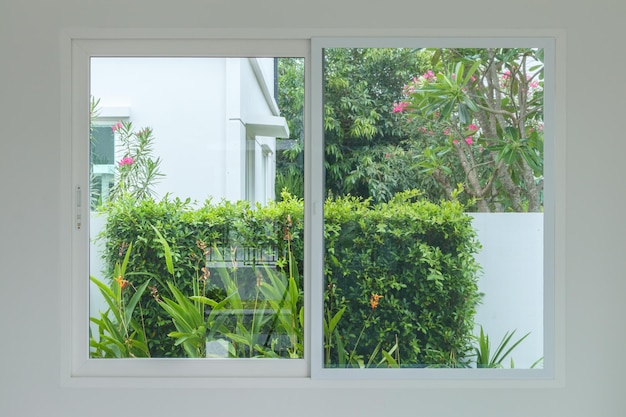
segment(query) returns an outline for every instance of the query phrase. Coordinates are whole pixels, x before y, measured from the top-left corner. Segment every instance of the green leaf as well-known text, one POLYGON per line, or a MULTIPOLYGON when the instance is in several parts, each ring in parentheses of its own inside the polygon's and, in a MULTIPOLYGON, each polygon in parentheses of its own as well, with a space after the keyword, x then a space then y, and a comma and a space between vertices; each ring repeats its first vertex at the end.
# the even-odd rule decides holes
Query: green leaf
POLYGON ((133 244, 131 241, 126 251, 125 256, 123 262, 121 266, 121 270, 119 274, 119 275, 124 276, 129 261, 130 255, 132 248, 133 244))
POLYGON ((328 328, 329 333, 335 332, 334 331, 338 323, 345 312, 347 307, 348 306, 344 306, 333 316, 329 324, 329 330, 328 328))
POLYGON ((126 306, 124 313, 124 317, 125 323, 130 323, 134 310, 150 281, 146 280, 135 292, 130 300, 126 306))
POLYGON ((387 352, 383 350, 382 349, 382 354, 385 359, 387 363, 390 368, 399 368, 399 365, 395 359, 387 352))
POLYGON ((172 256, 170 247, 168 243, 164 238, 157 228, 153 224, 152 227, 157 235, 157 240, 163 245, 165 259, 168 272, 174 277, 174 270, 172 256))
POLYGON ((478 68, 481 63, 481 61, 480 60, 476 60, 467 72, 464 79, 463 80, 462 85, 466 85, 470 82, 471 78, 474 74, 478 68))
POLYGON ((459 119, 460 123, 464 125, 465 125, 471 122, 471 118, 467 105, 464 103, 459 103, 458 105, 459 119))

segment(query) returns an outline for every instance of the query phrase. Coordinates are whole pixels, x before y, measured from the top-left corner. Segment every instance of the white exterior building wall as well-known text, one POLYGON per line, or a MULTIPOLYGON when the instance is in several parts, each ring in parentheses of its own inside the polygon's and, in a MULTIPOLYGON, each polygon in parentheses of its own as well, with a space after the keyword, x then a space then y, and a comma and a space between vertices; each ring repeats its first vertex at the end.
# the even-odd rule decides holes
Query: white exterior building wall
MULTIPOLYGON (((111 109, 120 108, 129 109, 129 117, 118 119, 132 121, 134 128, 152 127, 155 139, 153 156, 161 156, 161 171, 166 176, 154 186, 159 198, 169 193, 171 197, 189 198, 199 204, 209 198, 246 199, 246 140, 255 140, 245 125, 248 114, 255 117, 276 116, 272 98, 264 95, 262 90, 273 82, 273 70, 271 58, 263 66, 263 75, 271 79, 258 78, 248 59, 221 58, 94 58, 91 67, 91 95, 100 100, 100 107, 116 121, 111 109)), ((267 184, 267 180, 259 178, 261 164, 249 164, 258 170, 248 174, 251 187, 267 184)), ((253 160, 261 158, 261 145, 266 144, 274 153, 275 141, 272 137, 256 143, 253 160)), ((267 193, 267 198, 273 198, 273 193, 267 193)))

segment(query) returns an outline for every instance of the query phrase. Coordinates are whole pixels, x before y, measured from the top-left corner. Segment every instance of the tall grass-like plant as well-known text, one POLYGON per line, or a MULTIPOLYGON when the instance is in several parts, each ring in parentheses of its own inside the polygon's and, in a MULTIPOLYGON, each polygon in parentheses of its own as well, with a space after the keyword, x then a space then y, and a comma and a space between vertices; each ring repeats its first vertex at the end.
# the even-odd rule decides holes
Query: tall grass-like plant
POLYGON ((363 324, 362 328, 350 351, 347 350, 344 338, 339 332, 337 328, 340 321, 346 309, 346 305, 342 307, 333 315, 329 308, 327 308, 323 320, 324 331, 325 360, 324 358, 325 367, 337 367, 341 368, 350 367, 367 368, 376 367, 399 368, 401 363, 398 340, 398 335, 395 336, 395 344, 387 351, 381 348, 383 344, 384 340, 380 340, 369 355, 356 354, 357 349, 366 329, 370 326, 375 312, 383 296, 378 294, 372 293, 369 301, 371 310, 368 317, 363 324), (337 363, 332 364, 331 353, 335 350, 337 357, 337 363), (377 359, 379 353, 381 354, 381 358, 377 359))
POLYGON ((218 315, 223 309, 229 300, 227 298, 219 302, 200 296, 185 297, 171 282, 168 282, 168 286, 173 296, 171 299, 164 296, 160 304, 163 309, 170 315, 177 330, 167 335, 176 339, 175 346, 182 346, 187 356, 193 358, 206 357, 206 340, 214 337, 220 332, 225 332, 224 323, 225 317, 218 315), (207 305, 212 308, 210 314, 205 319, 204 308, 198 308, 199 305, 207 305))
POLYGON ((172 319, 177 331, 171 332, 167 336, 176 339, 175 346, 182 346, 187 357, 203 357, 207 355, 206 346, 208 341, 221 339, 228 343, 228 356, 241 358, 265 357, 274 358, 283 356, 276 351, 279 347, 279 337, 285 334, 289 341, 288 357, 303 357, 303 311, 301 307, 301 291, 297 285, 297 268, 290 253, 293 266, 287 279, 282 272, 265 267, 265 276, 257 269, 257 282, 254 299, 250 301, 242 299, 236 261, 229 268, 218 248, 213 248, 204 254, 211 253, 211 258, 218 263, 217 273, 226 294, 224 299, 217 301, 206 296, 206 284, 209 274, 207 267, 202 268, 203 272, 193 281, 193 295, 187 297, 178 289, 174 279, 174 268, 171 250, 164 236, 155 228, 157 238, 162 244, 168 272, 172 275, 172 280, 167 282, 171 297, 164 296, 158 302, 172 319))
POLYGON ((157 228, 153 226, 157 239, 163 247, 166 266, 168 271, 172 277, 172 281, 166 282, 172 298, 164 296, 157 300, 159 304, 172 318, 176 331, 170 332, 168 336, 176 339, 175 346, 182 346, 187 356, 193 358, 206 357, 206 340, 220 331, 226 331, 223 327, 224 317, 217 315, 229 301, 228 297, 220 302, 215 301, 205 297, 206 285, 200 286, 200 281, 206 282, 206 275, 196 276, 193 282, 193 296, 187 298, 176 286, 172 253, 169 245, 157 228), (205 305, 212 309, 209 315, 205 317, 205 305))
MULTIPOLYGON (((480 326, 480 333, 477 339, 477 345, 474 349, 475 353, 476 366, 479 368, 503 368, 503 362, 506 357, 510 355, 515 348, 525 339, 531 334, 529 332, 515 341, 511 341, 516 331, 506 332, 496 348, 492 352, 492 348, 488 334, 485 333, 482 326, 480 326)), ((511 368, 515 367, 513 360, 511 357, 511 368)))
POLYGON ((278 265, 286 268, 287 272, 271 270, 268 266, 265 267, 267 282, 260 281, 260 289, 274 312, 269 334, 265 343, 265 348, 273 332, 284 333, 289 341, 288 353, 291 358, 303 358, 304 322, 304 309, 302 305, 302 291, 298 285, 300 281, 296 259, 293 255, 291 243, 293 237, 291 233, 292 223, 290 214, 288 216, 284 231, 284 239, 287 243, 287 258, 278 265))
MULTIPOLYGON (((249 323, 247 323, 246 316, 246 305, 241 295, 239 283, 238 268, 234 259, 230 268, 224 267, 218 267, 218 274, 226 292, 228 301, 222 313, 232 318, 227 330, 222 333, 225 338, 229 340, 237 357, 252 357, 259 356, 263 351, 259 343, 259 337, 264 326, 269 319, 265 314, 266 301, 260 299, 260 282, 258 277, 255 289, 255 295, 252 308, 252 317, 249 323)), ((224 263, 223 257, 219 252, 217 248, 212 249, 217 252, 216 258, 220 263, 224 263)))
POLYGON ((117 263, 114 272, 114 277, 111 282, 110 286, 91 276, 90 280, 98 287, 108 307, 105 312, 101 312, 99 318, 91 317, 90 321, 98 326, 98 336, 90 336, 91 357, 100 358, 150 357, 145 328, 142 323, 132 317, 137 306, 141 309, 140 300, 150 281, 148 280, 136 288, 125 277, 126 268, 133 245, 129 244, 123 263, 117 263), (131 297, 125 295, 128 287, 135 290, 131 297))

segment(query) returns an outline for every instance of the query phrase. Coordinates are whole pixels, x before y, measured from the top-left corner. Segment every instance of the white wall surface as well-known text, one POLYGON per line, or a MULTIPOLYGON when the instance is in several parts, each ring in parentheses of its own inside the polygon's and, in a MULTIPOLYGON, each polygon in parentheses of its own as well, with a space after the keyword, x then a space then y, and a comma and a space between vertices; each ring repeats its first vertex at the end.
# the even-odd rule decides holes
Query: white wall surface
MULTIPOLYGON (((476 256, 476 260, 483 267, 478 289, 484 294, 475 318, 477 325, 481 325, 489 337, 491 345, 494 350, 507 332, 516 332, 511 341, 515 341, 529 332, 528 336, 512 353, 515 368, 528 368, 543 357, 543 292, 544 277, 543 264, 543 215, 539 213, 473 213, 473 226, 477 231, 478 239, 483 248, 476 256)), ((511 366, 508 358, 502 363, 506 367, 511 366)))
POLYGON ((265 1, 182 0, 173 2, 147 0, 95 2, 72 0, 4 0, 0 5, 0 159, 0 263, 2 270, 0 277, 0 415, 9 417, 134 415, 158 417, 178 415, 287 416, 396 416, 619 417, 626 414, 623 349, 626 344, 624 296, 626 292, 625 223, 623 213, 626 197, 621 173, 626 146, 620 127, 624 114, 626 87, 621 69, 626 65, 623 42, 626 32, 623 23, 626 7, 620 0, 529 2, 522 3, 491 0, 427 2, 398 0, 392 3, 369 0, 265 1), (558 149, 558 159, 568 167, 560 191, 566 193, 565 207, 560 207, 557 224, 563 228, 567 241, 556 249, 564 261, 557 297, 563 316, 556 334, 565 342, 558 358, 560 379, 554 384, 534 384, 462 387, 452 382, 432 384, 432 388, 417 388, 410 384, 374 384, 363 382, 287 381, 283 383, 225 381, 222 388, 202 389, 190 384, 184 389, 159 385, 157 381, 147 381, 143 390, 125 387, 81 388, 62 386, 60 288, 63 280, 59 250, 61 203, 70 193, 59 186, 63 169, 60 151, 60 33, 65 28, 225 28, 257 38, 264 28, 324 35, 364 30, 382 35, 395 30, 429 32, 438 35, 463 32, 489 34, 520 30, 527 35, 554 29, 561 30, 567 43, 565 89, 567 98, 558 109, 565 112, 566 148, 558 149))

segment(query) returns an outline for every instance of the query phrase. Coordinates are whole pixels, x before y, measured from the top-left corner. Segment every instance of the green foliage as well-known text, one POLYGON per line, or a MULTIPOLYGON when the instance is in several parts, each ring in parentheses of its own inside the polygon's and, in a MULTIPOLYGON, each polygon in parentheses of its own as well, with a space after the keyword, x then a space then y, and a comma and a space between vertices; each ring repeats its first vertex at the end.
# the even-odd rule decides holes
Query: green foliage
POLYGON ((153 186, 164 176, 160 171, 160 157, 152 158, 153 145, 155 139, 151 128, 147 127, 138 130, 134 130, 131 122, 119 122, 114 126, 118 133, 122 157, 117 166, 115 185, 111 191, 110 199, 115 200, 125 194, 136 200, 140 200, 155 196, 153 186))
POLYGON ((100 191, 102 187, 102 178, 98 176, 94 173, 93 165, 97 162, 97 157, 95 149, 98 141, 94 133, 94 127, 93 122, 99 115, 99 108, 98 108, 100 100, 94 97, 91 97, 90 102, 90 162, 89 166, 90 184, 90 207, 93 209, 102 203, 102 197, 100 191))
POLYGON ((471 348, 474 310, 478 302, 477 279, 479 268, 473 257, 479 247, 470 217, 464 214, 461 203, 447 201, 437 205, 421 199, 416 192, 398 193, 389 203, 373 205, 367 200, 351 197, 328 200, 325 207, 326 224, 325 233, 326 250, 325 271, 326 280, 325 323, 327 363, 338 364, 345 362, 344 351, 356 349, 355 354, 367 364, 369 355, 380 347, 384 351, 392 351, 397 337, 403 363, 408 366, 456 366, 458 358, 466 356, 471 348), (374 310, 371 299, 374 294, 382 297, 374 310))
MULTIPOLYGON (((98 334, 90 336, 90 356, 97 358, 149 357, 150 353, 147 343, 145 329, 142 321, 135 318, 135 309, 141 303, 141 299, 149 283, 148 279, 137 288, 129 281, 125 279, 126 269, 131 251, 133 245, 130 245, 122 263, 117 262, 113 272, 114 277, 109 286, 94 277, 90 277, 91 282, 97 286, 109 308, 104 312, 100 312, 100 318, 91 317, 90 321, 98 326, 98 334), (129 290, 124 289, 131 288, 135 291, 131 296, 127 294, 129 290)), ((141 306, 138 316, 141 317, 141 306)))
POLYGON ((304 60, 300 58, 280 58, 277 63, 278 91, 277 101, 282 115, 287 121, 291 140, 277 139, 276 181, 275 185, 276 199, 280 201, 282 191, 286 190, 292 195, 300 198, 304 198, 304 161, 303 154, 304 132, 304 60))
MULTIPOLYGON (((181 200, 143 201, 121 199, 111 205, 105 233, 107 264, 114 265, 125 254, 127 242, 134 242, 132 253, 128 255, 128 271, 149 271, 150 275, 138 275, 152 278, 151 296, 144 300, 143 315, 150 351, 154 357, 180 356, 180 344, 188 356, 203 355, 203 339, 211 330, 230 341, 236 356, 270 356, 275 354, 298 358, 302 353, 302 328, 301 279, 303 248, 303 202, 285 193, 282 201, 252 208, 247 203, 209 202, 198 209, 181 200), (218 315, 206 317, 206 310, 219 308, 232 311, 273 311, 275 315, 262 314, 251 318, 232 314, 221 322, 218 315), (286 335, 284 347, 258 342, 260 335, 270 332, 286 335), (255 268, 256 279, 243 279, 242 264, 255 268), (210 267, 213 275, 208 279, 206 268, 210 267)), ((479 300, 476 283, 479 268, 473 257, 478 248, 470 217, 464 214, 461 203, 446 201, 438 205, 423 200, 417 192, 398 193, 389 203, 377 204, 355 197, 329 199, 325 206, 326 275, 325 340, 328 363, 352 366, 395 366, 386 357, 390 354, 398 366, 400 352, 404 364, 433 364, 451 366, 470 349, 474 310, 479 300), (374 294, 382 296, 377 308, 372 308, 371 299, 374 294)))
MULTIPOLYGON (((227 352, 230 357, 268 357, 275 358, 283 356, 294 358, 303 358, 303 305, 302 292, 298 287, 295 275, 297 270, 292 256, 289 250, 289 279, 285 279, 285 274, 265 266, 265 278, 260 270, 256 271, 256 291, 250 317, 246 314, 246 304, 240 289, 236 263, 227 266, 217 248, 213 248, 217 259, 222 265, 216 268, 227 297, 218 302, 206 296, 206 285, 210 275, 207 270, 193 282, 193 296, 186 298, 174 284, 168 281, 168 286, 173 298, 163 297, 159 304, 172 319, 177 331, 167 334, 176 340, 175 346, 182 345, 187 356, 194 358, 207 356, 207 341, 222 340, 228 344, 227 352), (282 349, 280 341, 281 336, 287 337, 289 341, 287 349, 282 349)), ((169 246, 158 230, 155 229, 159 242, 163 245, 168 271, 173 274, 173 263, 169 246)))
POLYGON ((155 197, 154 185, 160 181, 164 175, 160 171, 161 158, 152 156, 155 138, 152 129, 147 127, 138 130, 134 130, 131 122, 117 122, 110 128, 118 134, 115 142, 119 142, 114 154, 122 156, 115 166, 115 178, 112 184, 109 195, 100 195, 104 179, 94 173, 93 165, 98 163, 97 159, 96 146, 97 139, 94 135, 94 122, 99 116, 99 99, 91 96, 90 107, 90 204, 92 209, 96 209, 109 201, 113 201, 124 195, 137 200, 155 197))
POLYGON ((400 170, 387 170, 384 165, 388 161, 385 155, 392 153, 405 138, 401 123, 392 114, 393 103, 399 99, 402 86, 428 64, 430 53, 398 48, 331 48, 325 50, 324 132, 325 150, 326 189, 330 195, 341 196, 350 194, 366 198, 371 197, 378 202, 389 200, 396 190, 415 188, 415 177, 410 160, 403 164, 400 170))
POLYGON ((379 341, 377 345, 369 355, 366 355, 368 359, 367 363, 364 362, 364 356, 356 353, 360 341, 365 331, 369 326, 369 321, 372 317, 376 307, 373 307, 368 320, 364 322, 360 333, 351 349, 344 345, 344 339, 338 330, 338 325, 348 306, 344 306, 333 314, 330 308, 325 308, 323 320, 324 348, 324 367, 337 367, 341 368, 350 367, 368 368, 377 367, 400 368, 400 363, 399 348, 397 336, 395 343, 389 351, 381 350, 384 340, 379 341), (337 358, 335 363, 331 363, 333 355, 337 358), (377 356, 380 351, 382 357, 379 361, 377 356))
MULTIPOLYGON (((467 48, 445 49, 359 48, 329 48, 324 51, 324 108, 325 184, 329 196, 354 195, 380 202, 389 201, 395 192, 418 188, 433 202, 450 198, 458 183, 463 185, 464 193, 459 197, 471 211, 542 211, 543 164, 543 50, 528 48, 467 48)), ((279 84, 281 108, 298 122, 301 116, 302 64, 285 62, 279 84)), ((279 156, 277 190, 285 188, 299 196, 298 189, 292 184, 302 184, 302 140, 279 156)))
POLYGON ((495 48, 471 49, 439 49, 434 52, 431 69, 419 77, 410 81, 404 89, 405 99, 395 111, 404 114, 409 139, 405 143, 418 156, 418 165, 432 176, 444 196, 448 199, 456 183, 462 183, 468 199, 475 199, 477 211, 542 211, 543 157, 543 50, 527 48, 495 48))
POLYGON ((304 357, 304 319, 303 292, 299 283, 301 283, 297 266, 297 261, 290 250, 288 250, 288 273, 277 273, 265 266, 265 279, 261 279, 259 288, 273 312, 269 337, 273 332, 286 335, 289 341, 286 349, 289 357, 294 358, 304 357))
MULTIPOLYGON (((325 71, 326 77, 324 97, 325 184, 329 194, 339 196, 348 194, 369 197, 378 202, 389 200, 395 191, 415 188, 417 172, 411 156, 398 146, 407 137, 402 127, 404 123, 392 114, 392 103, 400 98, 402 86, 429 64, 432 52, 393 48, 331 48, 325 50, 325 71)), ((298 140, 288 150, 277 154, 277 191, 285 188, 293 194, 299 196, 297 188, 292 184, 303 184, 302 173, 302 109, 304 85, 303 65, 299 59, 280 59, 279 64, 279 92, 278 101, 282 113, 288 120, 292 137, 298 140)))
MULTIPOLYGON (((166 335, 177 330, 170 318, 156 300, 159 294, 173 298, 167 282, 171 282, 184 294, 194 294, 194 284, 204 272, 205 263, 216 261, 214 247, 219 249, 226 261, 238 260, 250 267, 269 262, 287 266, 288 244, 301 258, 303 251, 303 202, 285 193, 282 201, 262 206, 252 207, 246 202, 231 203, 226 201, 215 203, 208 201, 201 207, 193 207, 189 201, 163 199, 158 202, 148 198, 138 202, 126 195, 107 206, 107 222, 102 237, 105 246, 104 260, 109 269, 103 272, 108 275, 125 254, 129 243, 133 241, 133 252, 129 255, 128 268, 129 273, 149 272, 149 274, 137 275, 136 280, 140 285, 146 278, 152 278, 151 292, 153 296, 145 298, 143 311, 150 350, 154 357, 178 356, 178 348, 174 346, 175 341, 166 335), (291 241, 285 241, 285 232, 289 218, 293 219, 290 229, 291 241), (158 235, 157 229, 161 234, 166 246, 158 235)), ((206 285, 206 296, 219 301, 227 296, 223 283, 211 279, 206 285)), ((255 292, 255 282, 241 282, 247 296, 255 292)))
MULTIPOLYGON (((488 336, 484 331, 482 326, 480 326, 480 334, 476 338, 476 346, 474 347, 476 368, 502 368, 504 367, 502 363, 522 341, 528 337, 530 333, 526 334, 516 341, 512 342, 512 339, 516 331, 506 332, 505 334, 494 351, 492 351, 492 347, 488 336)), ((514 366, 513 358, 510 359, 511 367, 512 369, 514 366)))

